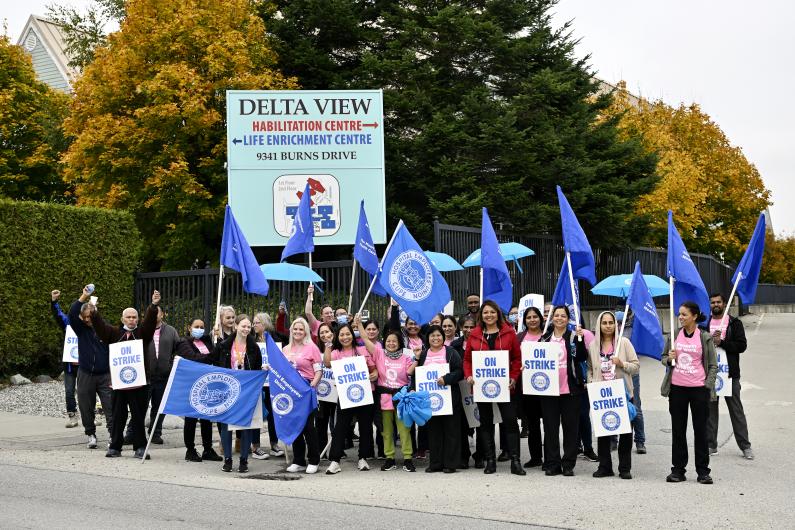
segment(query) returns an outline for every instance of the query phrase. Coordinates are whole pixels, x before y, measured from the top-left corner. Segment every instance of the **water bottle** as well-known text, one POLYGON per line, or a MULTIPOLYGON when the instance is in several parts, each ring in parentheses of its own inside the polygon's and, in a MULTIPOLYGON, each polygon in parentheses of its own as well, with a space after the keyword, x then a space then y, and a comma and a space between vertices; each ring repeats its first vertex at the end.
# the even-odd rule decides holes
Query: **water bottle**
POLYGON ((94 292, 95 288, 94 284, 92 283, 93 284, 88 284, 86 287, 88 294, 92 294, 94 292))

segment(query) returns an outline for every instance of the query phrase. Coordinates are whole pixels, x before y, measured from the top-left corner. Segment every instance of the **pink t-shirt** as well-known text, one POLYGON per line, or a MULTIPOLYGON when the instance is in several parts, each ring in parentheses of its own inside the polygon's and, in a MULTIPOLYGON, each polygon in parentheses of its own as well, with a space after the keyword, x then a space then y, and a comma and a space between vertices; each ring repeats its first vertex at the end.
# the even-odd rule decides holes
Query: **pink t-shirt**
MULTIPOLYGON (((716 331, 721 328, 722 319, 718 319, 712 318, 709 325, 710 334, 712 334, 716 331)), ((720 335, 721 340, 725 339, 726 333, 725 327, 721 332, 721 337, 720 335)))
POLYGON ((317 339, 319 329, 322 323, 322 322, 318 320, 314 320, 311 325, 311 334, 314 339, 317 339))
POLYGON ((421 338, 417 337, 413 338, 409 337, 407 346, 408 348, 413 350, 418 349, 422 349, 423 345, 423 342, 421 338))
POLYGON ((523 342, 538 342, 542 335, 541 334, 535 335, 533 335, 528 332, 524 335, 523 342))
POLYGON ((558 361, 559 383, 559 391, 560 395, 565 395, 570 393, 568 381, 567 358, 568 358, 564 336, 557 337, 553 334, 550 339, 550 342, 558 343, 560 346, 560 352, 558 361))
POLYGON ((230 349, 230 367, 233 369, 241 369, 245 367, 245 358, 247 353, 246 348, 246 344, 241 345, 243 346, 238 347, 236 340, 233 340, 232 345, 230 349))
POLYGON ((615 379, 615 372, 613 368, 612 358, 614 354, 614 345, 611 343, 608 347, 600 351, 601 371, 602 379, 606 381, 610 381, 615 379))
MULTIPOLYGON (((586 348, 590 348, 590 346, 595 339, 595 335, 589 330, 583 328, 583 338, 586 348)), ((573 333, 577 333, 574 330, 573 333)), ((575 340, 577 340, 576 338, 575 336, 575 340)))
POLYGON ((432 364, 442 364, 447 363, 446 354, 446 349, 442 348, 439 350, 434 352, 434 350, 428 349, 425 360, 424 365, 426 366, 432 364))
POLYGON ((683 329, 680 331, 675 342, 675 350, 677 355, 671 381, 673 385, 688 387, 704 387, 706 376, 702 361, 703 354, 699 330, 697 328, 692 337, 686 337, 683 329))
POLYGON ((321 356, 320 351, 314 343, 310 342, 308 344, 300 345, 288 345, 283 348, 283 353, 287 359, 304 379, 310 381, 315 377, 315 372, 320 370, 321 356))
MULTIPOLYGON (((413 361, 406 356, 401 354, 397 359, 390 359, 382 349, 378 348, 373 356, 378 373, 378 385, 384 387, 398 389, 408 385, 409 379, 407 371, 409 367, 413 364, 413 361)), ((391 394, 382 394, 380 397, 381 410, 394 410, 394 406, 391 394)))
POLYGON ((161 328, 157 327, 154 333, 153 338, 153 342, 155 347, 156 357, 157 358, 159 358, 159 348, 160 336, 161 328))
POLYGON ((194 346, 198 349, 200 353, 204 355, 208 355, 210 352, 209 348, 208 348, 202 340, 198 339, 194 339, 193 342, 194 346))

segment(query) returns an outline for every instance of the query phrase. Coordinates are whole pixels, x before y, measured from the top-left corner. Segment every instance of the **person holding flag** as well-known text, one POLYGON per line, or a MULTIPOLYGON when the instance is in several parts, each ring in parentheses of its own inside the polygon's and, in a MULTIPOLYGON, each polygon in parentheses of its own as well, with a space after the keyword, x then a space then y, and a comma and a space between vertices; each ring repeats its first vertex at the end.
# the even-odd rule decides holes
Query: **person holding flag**
POLYGON ((667 275, 670 282, 670 324, 672 343, 674 336, 674 311, 688 301, 696 303, 699 309, 698 314, 707 315, 710 311, 709 296, 702 280, 677 230, 673 220, 673 213, 669 209, 668 216, 667 275))

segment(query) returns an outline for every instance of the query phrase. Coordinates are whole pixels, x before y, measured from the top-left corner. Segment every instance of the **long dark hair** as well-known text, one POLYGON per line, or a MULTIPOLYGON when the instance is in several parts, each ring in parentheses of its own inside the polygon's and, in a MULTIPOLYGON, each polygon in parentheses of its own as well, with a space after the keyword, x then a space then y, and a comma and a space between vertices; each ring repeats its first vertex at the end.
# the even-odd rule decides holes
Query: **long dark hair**
MULTIPOLYGON (((325 343, 321 340, 320 336, 320 332, 323 327, 327 328, 331 331, 334 336, 336 336, 335 332, 331 325, 321 322, 318 328, 316 338, 316 344, 322 353, 325 349, 325 343)), ((333 343, 333 338, 332 341, 333 343)))
POLYGON ((699 306, 694 302, 689 300, 682 303, 679 307, 683 307, 687 308, 690 313, 696 316, 696 322, 701 323, 705 321, 707 317, 700 310, 699 306))
POLYGON ((483 302, 478 313, 477 326, 485 331, 486 328, 482 318, 482 312, 485 307, 489 307, 493 309, 497 312, 497 320, 496 324, 498 329, 501 329, 506 321, 503 313, 497 303, 491 300, 487 300, 483 302))
POLYGON ((343 351, 343 347, 339 341, 339 337, 340 331, 346 328, 350 331, 352 338, 352 342, 351 347, 355 349, 356 345, 356 338, 353 327, 349 322, 338 327, 335 333, 332 348, 339 351, 343 351))
POLYGON ((523 323, 525 327, 525 330, 529 330, 527 323, 527 318, 530 313, 533 312, 539 317, 540 327, 543 333, 544 324, 544 320, 542 312, 538 308, 534 306, 529 306, 525 311, 523 318, 523 323))

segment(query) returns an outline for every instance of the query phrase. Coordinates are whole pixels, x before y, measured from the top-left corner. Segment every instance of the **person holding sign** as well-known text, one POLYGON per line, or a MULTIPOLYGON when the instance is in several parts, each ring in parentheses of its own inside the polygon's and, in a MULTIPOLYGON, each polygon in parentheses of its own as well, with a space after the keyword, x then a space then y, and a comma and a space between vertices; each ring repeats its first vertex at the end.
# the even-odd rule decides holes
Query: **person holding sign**
MULTIPOLYGON (((63 362, 64 384, 67 418, 66 428, 72 428, 78 426, 77 417, 77 402, 75 398, 75 391, 78 368, 78 357, 70 356, 73 360, 70 362, 63 362)), ((53 290, 51 293, 51 310, 56 321, 65 333, 69 327, 69 319, 62 311, 58 303, 61 294, 59 290, 53 290)), ((78 344, 70 345, 70 351, 73 350, 79 353, 78 344)), ((68 336, 65 340, 69 340, 68 336)), ((77 337, 73 337, 75 341, 77 337)))
MULTIPOLYGON (((329 457, 331 462, 325 474, 338 474, 341 470, 339 462, 343 454, 346 434, 353 418, 357 419, 359 426, 359 454, 358 469, 362 471, 370 470, 366 459, 373 451, 373 437, 372 430, 373 404, 366 404, 347 408, 337 407, 335 422, 329 457)), ((369 381, 375 381, 378 377, 378 373, 372 358, 372 354, 375 348, 372 342, 364 346, 356 346, 354 341, 355 337, 354 330, 351 324, 346 323, 338 326, 332 345, 326 347, 324 354, 324 365, 331 369, 331 362, 356 356, 364 357, 369 373, 369 381)), ((357 315, 355 322, 359 327, 360 323, 357 315)), ((335 378, 345 377, 335 373, 335 378)), ((370 385, 365 385, 371 389, 370 385)))
MULTIPOLYGON (((262 356, 255 337, 251 332, 252 328, 251 319, 245 314, 241 314, 236 317, 235 333, 231 335, 218 344, 211 358, 215 366, 237 370, 262 370, 262 356)), ((221 438, 224 457, 223 471, 232 472, 232 436, 226 423, 217 423, 221 438)), ((241 429, 241 438, 240 457, 238 471, 245 474, 248 470, 248 457, 251 445, 254 429, 241 429)))
MULTIPOLYGON (((523 393, 521 397, 522 410, 526 424, 522 426, 527 428, 528 434, 527 439, 530 458, 524 465, 525 468, 540 467, 543 463, 543 454, 541 424, 542 413, 540 396, 523 393)), ((543 334, 543 317, 541 312, 537 307, 531 306, 526 308, 523 316, 525 330, 518 334, 517 338, 519 342, 539 342, 543 334)))
MULTIPOLYGON (((146 445, 145 419, 149 398, 149 384, 140 386, 112 391, 113 423, 110 445, 105 457, 120 457, 124 441, 124 433, 129 411, 131 422, 135 458, 143 458, 146 445)), ((161 297, 156 289, 151 296, 151 304, 147 309, 144 319, 140 327, 137 326, 138 314, 134 308, 127 308, 122 312, 122 326, 114 326, 103 320, 98 312, 91 313, 92 326, 100 340, 109 345, 121 342, 142 340, 144 352, 152 342, 157 324, 158 308, 161 297)), ((149 356, 144 355, 145 372, 150 375, 151 368, 149 356)), ((151 458, 147 453, 146 458, 151 458)))
POLYGON ((706 316, 700 312, 699 306, 695 302, 686 301, 679 308, 679 318, 680 329, 676 334, 672 350, 662 355, 661 363, 667 368, 661 389, 662 397, 668 397, 672 428, 672 471, 666 478, 667 482, 681 482, 686 480, 685 474, 688 457, 687 438, 688 408, 692 411, 693 420, 695 464, 699 484, 712 484, 713 480, 710 475, 708 439, 707 429, 710 400, 716 401, 715 384, 717 373, 717 355, 713 338, 708 331, 699 329, 697 324, 706 320, 706 316))
MULTIPOLYGON (((430 455, 429 462, 426 472, 431 473, 435 472, 454 473, 461 463, 461 429, 460 425, 462 412, 461 397, 458 382, 464 378, 461 358, 453 348, 445 345, 445 336, 441 326, 433 325, 428 328, 428 346, 422 353, 416 366, 423 367, 439 366, 438 377, 432 381, 421 381, 418 377, 414 377, 414 385, 417 390, 433 391, 446 387, 450 387, 451 413, 442 415, 433 415, 427 423, 430 455)), ((435 401, 432 394, 431 405, 433 411, 435 401)), ((423 370, 426 375, 434 372, 423 370)), ((438 408, 442 408, 445 404, 439 403, 438 408)), ((435 399, 442 401, 438 394, 435 399)))
MULTIPOLYGON (((327 447, 328 443, 329 425, 332 425, 332 431, 335 415, 335 411, 337 407, 337 403, 332 401, 324 401, 319 399, 318 404, 318 410, 316 418, 316 431, 318 434, 318 440, 321 451, 327 447)), ((330 324, 325 323, 321 323, 317 331, 316 344, 321 352, 325 351, 328 348, 332 348, 334 337, 334 332, 330 324)), ((324 367, 327 372, 331 370, 324 367)))
MULTIPOLYGON (((517 382, 521 374, 521 354, 515 330, 506 320, 499 306, 491 300, 486 300, 482 305, 478 318, 478 324, 471 332, 467 340, 463 364, 464 374, 470 385, 475 386, 472 356, 472 351, 485 351, 502 350, 509 352, 509 383, 510 401, 497 403, 506 431, 506 436, 511 463, 511 474, 526 475, 520 461, 519 432, 516 413, 518 397, 517 382)), ((492 402, 477 403, 480 419, 480 426, 478 430, 478 438, 482 437, 485 463, 484 473, 489 474, 496 472, 496 449, 495 444, 492 402)))
MULTIPOLYGON (((621 337, 617 340, 615 315, 608 310, 599 314, 595 337, 589 347, 587 379, 588 383, 623 379, 628 396, 634 395, 633 390, 632 376, 639 372, 639 362, 634 347, 628 338, 621 337)), ((597 447, 599 459, 599 466, 592 476, 597 478, 613 476, 610 436, 597 437, 597 447)), ((631 479, 631 465, 632 431, 619 435, 618 452, 619 463, 618 468, 621 479, 631 479)))
POLYGON ((541 338, 541 342, 556 343, 560 345, 560 354, 558 362, 559 396, 540 396, 544 428, 544 469, 547 476, 563 475, 573 477, 577 454, 581 395, 585 392, 584 375, 578 366, 587 358, 587 351, 584 340, 575 338, 584 336, 581 327, 577 326, 574 332, 569 329, 570 311, 566 305, 553 307, 551 314, 552 328, 541 338), (563 455, 561 459, 559 433, 561 426, 563 433, 563 455))
MULTIPOLYGON (((746 459, 753 460, 754 456, 749 438, 746 418, 740 396, 741 389, 740 378, 739 355, 747 350, 747 342, 743 324, 741 320, 730 315, 726 315, 727 323, 722 322, 726 311, 726 301, 721 293, 714 293, 710 298, 710 305, 712 316, 709 325, 709 330, 717 347, 723 348, 728 362, 728 377, 731 382, 731 394, 724 397, 728 410, 735 440, 746 459)), ((717 454, 717 439, 719 420, 718 408, 719 400, 710 402, 708 429, 708 439, 710 455, 717 454)))
MULTIPOLYGON (((312 388, 316 388, 322 376, 322 367, 320 351, 312 341, 310 327, 306 320, 300 317, 294 320, 290 329, 291 333, 289 342, 282 350, 285 357, 312 388)), ((305 470, 307 474, 313 474, 317 472, 320 459, 320 451, 315 422, 317 409, 313 409, 308 417, 302 433, 293 442, 293 463, 285 470, 290 473, 296 473, 305 470)))

